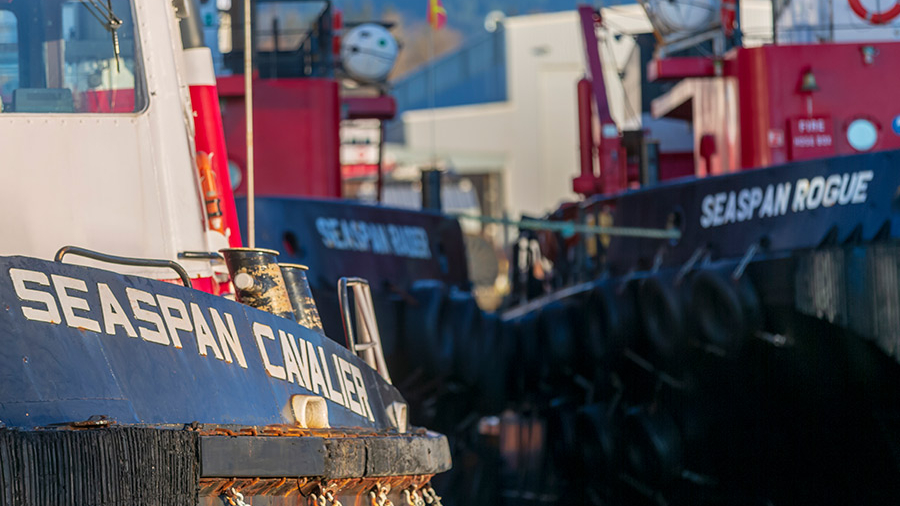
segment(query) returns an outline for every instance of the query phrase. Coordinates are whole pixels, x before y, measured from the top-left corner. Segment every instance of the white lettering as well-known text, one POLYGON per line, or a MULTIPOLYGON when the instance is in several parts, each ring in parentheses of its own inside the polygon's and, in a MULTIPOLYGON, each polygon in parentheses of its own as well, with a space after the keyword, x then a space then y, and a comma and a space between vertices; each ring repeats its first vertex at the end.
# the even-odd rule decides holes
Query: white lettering
POLYGON ((278 332, 281 346, 284 364, 284 368, 286 373, 286 381, 293 383, 302 384, 300 371, 298 366, 298 362, 293 350, 292 343, 294 339, 292 335, 280 330, 278 332))
POLYGON ((330 399, 330 392, 324 378, 316 353, 315 348, 310 342, 306 341, 308 363, 309 363, 311 381, 309 390, 322 396, 330 399))
POLYGON ((723 221, 725 223, 734 223, 736 220, 736 196, 735 192, 729 192, 728 198, 724 216, 723 221))
POLYGON ((105 332, 110 335, 117 335, 116 326, 121 326, 125 331, 127 336, 134 338, 138 337, 136 332, 127 315, 107 284, 103 283, 98 283, 98 290, 105 332))
POLYGON ((858 173, 852 173, 849 177, 845 174, 842 180, 842 185, 840 195, 838 202, 839 205, 845 205, 851 202, 858 180, 858 173))
POLYGON ((724 222, 724 206, 727 198, 727 194, 723 192, 716 195, 715 198, 715 213, 713 221, 713 226, 721 226, 724 222))
POLYGON ((327 361, 322 347, 318 345, 317 350, 322 366, 322 371, 328 392, 327 397, 338 404, 343 405, 343 397, 342 393, 334 389, 330 374, 328 361, 327 361))
POLYGON ((98 333, 101 332, 100 324, 94 320, 76 315, 74 310, 91 311, 87 300, 70 295, 68 290, 72 290, 87 293, 87 288, 86 283, 82 280, 54 274, 51 277, 63 315, 69 327, 83 329, 98 333))
POLYGON ((179 329, 190 333, 194 330, 190 320, 187 314, 187 309, 183 301, 177 298, 161 295, 157 295, 157 300, 164 320, 175 348, 181 349, 183 347, 178 332, 179 329), (173 311, 177 312, 178 316, 173 315, 173 311))
POLYGON ((860 171, 853 198, 850 202, 854 204, 864 203, 867 199, 867 187, 869 182, 873 179, 874 175, 871 170, 860 171))
POLYGON ((126 294, 129 300, 132 312, 136 320, 152 324, 155 330, 143 326, 139 327, 140 337, 146 341, 151 342, 168 347, 169 341, 161 316, 154 312, 141 308, 141 303, 151 307, 156 307, 156 302, 153 296, 147 292, 128 287, 126 290, 126 294))
POLYGON ((265 346, 263 339, 264 338, 274 341, 275 337, 272 329, 268 326, 254 321, 253 328, 253 333, 257 343, 260 355, 262 359, 266 372, 272 377, 283 380, 287 377, 284 367, 271 364, 265 346))
MULTIPOLYGON (((207 348, 212 349, 215 357, 219 360, 224 360, 223 355, 216 343, 209 325, 202 313, 200 307, 195 303, 191 303, 190 306, 194 329, 198 347, 198 351, 201 356, 207 356, 207 348)), ((228 361, 230 364, 230 355, 228 361)))
POLYGON ((791 187, 791 183, 784 183, 778 185, 776 189, 775 204, 775 215, 783 215, 787 213, 787 209, 790 197, 791 187))
POLYGON ((809 190, 806 201, 806 208, 809 210, 813 210, 819 207, 823 198, 825 182, 824 178, 820 176, 816 176, 810 181, 809 190))
POLYGON ((792 205, 792 211, 796 212, 805 210, 805 202, 809 188, 809 180, 805 179, 799 179, 796 183, 796 188, 792 205))
POLYGON ((299 348, 293 339, 290 342, 291 347, 297 361, 300 374, 300 384, 305 388, 313 392, 313 387, 310 382, 310 372, 308 356, 308 352, 305 340, 298 338, 299 344, 299 348))
POLYGON ((247 364, 236 329, 232 315, 228 313, 224 313, 227 324, 227 329, 220 315, 213 307, 209 309, 213 323, 226 363, 232 363, 232 352, 242 368, 247 369, 247 364))
MULTIPOLYGON (((828 177, 826 181, 822 202, 822 207, 832 207, 837 203, 840 195, 840 186, 842 178, 840 175, 835 174, 828 177)), ((845 173, 844 177, 846 177, 845 173)))
POLYGON ((21 307, 22 312, 26 319, 55 324, 60 324, 62 320, 55 300, 52 294, 43 291, 31 289, 25 286, 26 282, 48 287, 50 283, 46 274, 35 271, 12 268, 8 271, 16 293, 20 300, 39 303, 44 305, 44 309, 26 306, 21 307))
POLYGON ((712 225, 714 217, 714 197, 711 195, 706 195, 703 200, 701 205, 702 209, 702 214, 700 219, 700 223, 703 228, 708 228, 712 225))
POLYGON ((774 211, 774 189, 772 185, 768 185, 765 192, 765 196, 759 213, 759 218, 769 217, 773 215, 774 211))
POLYGON ((366 389, 362 379, 360 370, 356 367, 351 365, 353 380, 356 386, 357 393, 359 398, 359 402, 366 417, 371 421, 374 422, 374 418, 368 398, 366 389))
POLYGON ((352 369, 350 364, 339 357, 338 358, 340 369, 339 376, 341 384, 346 396, 349 409, 360 416, 366 416, 366 414, 358 400, 354 398, 354 395, 358 397, 354 383, 352 369))

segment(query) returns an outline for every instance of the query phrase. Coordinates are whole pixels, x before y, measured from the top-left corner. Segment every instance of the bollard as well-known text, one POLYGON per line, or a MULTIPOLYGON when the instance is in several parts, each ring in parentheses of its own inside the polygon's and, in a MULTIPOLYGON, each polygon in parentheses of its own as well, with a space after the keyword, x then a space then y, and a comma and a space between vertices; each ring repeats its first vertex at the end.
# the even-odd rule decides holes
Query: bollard
POLYGON ((227 266, 236 290, 236 296, 238 301, 255 308, 286 318, 295 319, 294 314, 281 271, 276 261, 278 252, 273 250, 254 248, 227 248, 219 251, 224 255, 227 266))
POLYGON ((285 282, 286 289, 298 323, 324 335, 324 330, 322 324, 306 273, 308 266, 296 264, 280 264, 281 271, 285 282))

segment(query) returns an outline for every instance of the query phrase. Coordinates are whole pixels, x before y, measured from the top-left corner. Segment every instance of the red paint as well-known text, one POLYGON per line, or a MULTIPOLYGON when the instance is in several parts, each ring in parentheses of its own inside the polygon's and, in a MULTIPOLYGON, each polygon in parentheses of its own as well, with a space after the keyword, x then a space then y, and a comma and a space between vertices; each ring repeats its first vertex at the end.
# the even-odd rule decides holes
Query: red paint
POLYGON ((396 101, 393 96, 387 95, 372 97, 342 97, 341 102, 345 119, 371 119, 388 120, 393 119, 396 114, 396 101))
POLYGON ((230 247, 238 247, 242 246, 240 231, 227 163, 228 157, 225 145, 225 137, 219 103, 219 96, 215 86, 191 85, 190 89, 191 101, 194 114, 195 134, 195 143, 197 151, 208 155, 212 171, 215 177, 215 181, 221 208, 225 221, 225 225, 228 230, 228 239, 230 247))
POLYGON ((659 156, 659 181, 667 181, 695 175, 695 157, 693 152, 661 152, 659 156))
POLYGON ((737 0, 721 0, 720 17, 722 27, 725 34, 730 37, 734 34, 736 23, 737 0))
MULTIPOLYGON (((810 108, 813 117, 830 117, 833 125, 833 149, 813 156, 827 156, 856 153, 846 140, 845 131, 851 120, 864 116, 877 124, 890 125, 900 109, 894 106, 894 90, 900 89, 900 69, 895 62, 900 60, 900 43, 850 43, 785 46, 771 46, 739 50, 731 56, 736 62, 734 77, 737 81, 740 124, 733 137, 739 141, 740 163, 727 168, 733 170, 767 166, 795 159, 788 142, 785 147, 769 147, 768 132, 772 129, 790 129, 789 123, 792 119, 810 116, 810 108), (802 76, 803 69, 813 68, 819 90, 809 93, 798 93, 794 85, 802 76), (865 46, 874 47, 876 55, 871 64, 866 64, 861 49, 865 46)), ((888 129, 881 129, 876 149, 883 150, 900 148, 900 138, 888 129)), ((729 132, 720 132, 723 139, 729 132)))
POLYGON ((129 88, 127 89, 105 90, 91 90, 82 92, 76 95, 81 97, 82 103, 75 105, 80 112, 99 113, 123 113, 134 112, 135 108, 135 93, 134 89, 129 88))
MULTIPOLYGON (((254 79, 254 134, 256 178, 255 186, 257 195, 335 197, 341 197, 341 177, 339 155, 340 100, 337 81, 324 79, 294 78, 288 79, 254 79)), ((243 76, 219 77, 219 90, 225 104, 222 114, 229 157, 244 171, 246 163, 246 143, 243 84, 243 76)), ((237 194, 246 193, 246 177, 236 189, 237 194)))
POLYGON ((834 154, 834 138, 831 118, 824 116, 819 117, 808 117, 794 118, 790 120, 788 129, 790 136, 790 155, 792 160, 799 160, 826 157, 834 154))
POLYGON ((594 150, 595 146, 593 126, 593 107, 591 98, 592 84, 588 78, 581 78, 577 84, 577 97, 581 174, 573 180, 573 192, 588 195, 603 191, 594 170, 594 150))
POLYGON ((675 57, 677 58, 654 59, 649 62, 646 69, 648 82, 654 82, 659 80, 680 79, 694 77, 712 77, 716 75, 716 61, 710 58, 704 57, 675 57))
MULTIPOLYGON (((900 114, 900 107, 894 107, 894 90, 900 89, 900 68, 893 62, 900 61, 900 42, 858 43, 768 46, 754 48, 739 48, 728 53, 723 64, 723 76, 718 78, 686 79, 654 103, 654 113, 691 121, 694 133, 696 175, 712 175, 774 165, 794 160, 826 157, 856 153, 846 140, 846 128, 854 119, 865 117, 877 125, 891 125, 894 117, 900 114), (831 147, 825 135, 811 139, 798 129, 800 118, 828 118, 831 147), (700 152, 701 137, 706 134, 713 136, 716 154, 705 163, 700 152), (798 85, 812 68, 818 89, 803 92, 798 85), (870 47, 874 56, 868 63, 865 58, 864 47, 870 47)), ((900 149, 900 137, 889 128, 881 128, 874 150, 900 149)), ((661 162, 660 174, 667 171, 661 162)))
MULTIPOLYGON (((585 49, 587 65, 592 77, 590 81, 599 127, 600 140, 597 151, 600 173, 600 186, 595 186, 595 192, 616 193, 629 187, 630 182, 625 150, 622 146, 618 128, 610 113, 603 76, 595 28, 602 22, 599 12, 586 5, 580 5, 578 9, 585 49)), ((581 182, 572 182, 582 189, 587 189, 586 180, 582 178, 581 182)), ((584 172, 584 161, 582 167, 584 172)))

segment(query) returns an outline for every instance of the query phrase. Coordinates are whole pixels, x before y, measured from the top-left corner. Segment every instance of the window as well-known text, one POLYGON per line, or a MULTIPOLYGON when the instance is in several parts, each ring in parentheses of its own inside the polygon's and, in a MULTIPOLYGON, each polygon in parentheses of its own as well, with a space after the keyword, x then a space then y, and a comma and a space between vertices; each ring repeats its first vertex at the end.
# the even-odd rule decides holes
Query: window
POLYGON ((2 109, 2 102, 10 102, 13 90, 18 87, 19 76, 18 63, 17 22, 15 15, 9 11, 0 10, 0 109, 2 109))
POLYGON ((277 51, 294 51, 300 48, 301 44, 308 39, 328 6, 326 2, 311 1, 301 2, 286 1, 282 2, 275 1, 271 2, 257 3, 256 10, 256 25, 258 32, 257 42, 259 51, 273 51, 277 40, 277 51))
POLYGON ((3 113, 125 113, 141 110, 145 103, 140 62, 136 56, 135 27, 130 0, 8 0, 0 3, 0 95, 3 113))

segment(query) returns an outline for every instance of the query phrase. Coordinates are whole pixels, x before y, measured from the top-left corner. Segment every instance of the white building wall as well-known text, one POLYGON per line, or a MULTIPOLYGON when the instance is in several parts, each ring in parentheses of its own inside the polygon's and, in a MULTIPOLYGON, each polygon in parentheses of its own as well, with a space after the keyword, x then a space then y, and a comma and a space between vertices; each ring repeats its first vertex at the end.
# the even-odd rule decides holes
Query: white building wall
POLYGON ((508 18, 505 22, 507 57, 507 102, 406 112, 403 117, 407 148, 427 151, 434 141, 436 152, 445 153, 454 151, 496 153, 502 155, 506 162, 502 170, 503 196, 507 209, 513 217, 525 213, 538 214, 552 210, 562 201, 577 198, 571 191, 571 179, 578 169, 575 88, 576 82, 584 73, 583 41, 575 12, 566 12, 508 18))
MULTIPOLYGON (((438 158, 451 157, 454 151, 466 153, 490 153, 506 161, 501 171, 505 207, 513 218, 523 213, 538 215, 555 209, 561 202, 575 200, 571 181, 579 171, 576 83, 586 73, 582 31, 577 12, 565 12, 512 17, 504 20, 507 70, 507 102, 405 112, 402 117, 407 148, 414 151, 438 153, 438 158)), ((626 90, 618 74, 630 58, 635 45, 629 34, 650 33, 651 26, 639 4, 604 8, 602 12, 606 27, 598 32, 608 100, 614 118, 622 129, 642 128, 641 111, 628 111, 625 98, 640 104, 640 86, 626 90)), ((769 0, 746 0, 742 11, 757 43, 771 37, 771 12, 762 8, 769 0), (763 33, 768 21, 769 33, 763 33)))

